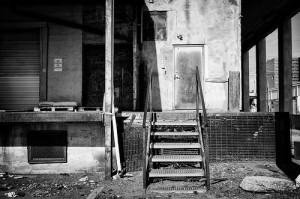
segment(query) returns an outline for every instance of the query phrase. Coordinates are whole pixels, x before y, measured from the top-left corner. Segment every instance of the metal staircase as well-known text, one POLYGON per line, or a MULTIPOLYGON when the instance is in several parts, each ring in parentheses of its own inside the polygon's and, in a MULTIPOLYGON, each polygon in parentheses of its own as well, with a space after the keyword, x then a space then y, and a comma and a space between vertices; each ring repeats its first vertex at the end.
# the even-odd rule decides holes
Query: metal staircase
POLYGON ((158 116, 162 113, 155 113, 152 111, 151 82, 151 71, 148 79, 147 100, 144 113, 144 120, 143 124, 145 128, 144 138, 144 155, 143 178, 143 185, 145 190, 156 192, 173 192, 186 193, 204 192, 210 188, 210 182, 208 156, 208 136, 205 136, 205 147, 202 135, 206 133, 206 127, 207 121, 198 67, 196 67, 197 75, 196 73, 197 97, 194 117, 186 118, 184 113, 163 113, 169 115, 166 120, 158 116), (199 102, 202 101, 202 114, 199 113, 199 102), (173 114, 176 119, 171 119, 173 114), (149 113, 148 110, 148 103, 149 105, 149 113))

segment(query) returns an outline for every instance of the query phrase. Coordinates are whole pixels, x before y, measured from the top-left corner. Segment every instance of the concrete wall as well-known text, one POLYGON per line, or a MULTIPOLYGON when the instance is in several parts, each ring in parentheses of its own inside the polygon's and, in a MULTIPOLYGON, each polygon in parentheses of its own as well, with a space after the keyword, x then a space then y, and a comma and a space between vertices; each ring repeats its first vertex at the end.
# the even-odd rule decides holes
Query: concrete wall
POLYGON ((204 72, 204 93, 208 110, 216 110, 227 111, 228 107, 228 77, 229 71, 241 71, 241 45, 240 36, 241 32, 240 21, 240 11, 241 5, 240 0, 213 0, 209 1, 205 0, 191 0, 187 1, 179 0, 164 0, 151 3, 145 0, 144 11, 167 11, 167 41, 143 41, 143 57, 144 61, 148 67, 152 66, 154 69, 154 87, 153 91, 154 95, 154 109, 170 110, 174 109, 174 82, 174 56, 173 49, 175 45, 203 45, 205 61, 203 70, 204 72))
POLYGON ((60 124, 51 123, 47 124, 16 124, 9 126, 1 126, 1 131, 0 142, 1 146, 0 151, 0 171, 3 172, 26 174, 53 173, 69 173, 89 171, 104 171, 104 163, 105 165, 104 154, 105 150, 104 145, 104 128, 99 125, 101 124, 93 123, 72 123, 60 124), (36 164, 28 164, 27 136, 30 130, 66 130, 68 136, 67 140, 68 144, 67 151, 67 163, 36 164))
MULTIPOLYGON (((49 23, 49 35, 48 58, 48 101, 73 101, 77 102, 81 105, 82 91, 82 30, 72 28, 65 26, 49 23), (62 72, 56 72, 53 67, 54 63, 53 62, 55 58, 63 58, 63 67, 62 72)), ((61 19, 70 21, 75 23, 82 24, 81 6, 53 6, 50 11, 50 13, 54 13, 54 17, 61 19)))

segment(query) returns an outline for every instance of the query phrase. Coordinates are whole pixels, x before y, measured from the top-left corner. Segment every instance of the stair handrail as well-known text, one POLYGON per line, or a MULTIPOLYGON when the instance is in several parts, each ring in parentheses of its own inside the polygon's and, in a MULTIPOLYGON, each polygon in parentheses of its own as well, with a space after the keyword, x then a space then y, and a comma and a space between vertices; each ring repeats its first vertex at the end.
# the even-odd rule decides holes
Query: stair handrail
POLYGON ((209 142, 208 133, 206 129, 206 128, 208 124, 207 115, 204 98, 202 87, 199 70, 198 66, 196 66, 196 119, 198 127, 199 136, 199 140, 201 145, 201 149, 203 154, 204 170, 204 171, 206 175, 206 186, 209 191, 210 188, 210 182, 209 163, 209 142), (201 120, 199 108, 199 103, 200 99, 201 101, 203 116, 203 120, 201 120), (202 134, 199 132, 203 132, 204 135, 205 133, 205 149, 204 151, 202 134))
POLYGON ((149 69, 146 94, 144 110, 143 123, 144 132, 143 137, 143 147, 144 145, 143 152, 143 186, 145 190, 147 187, 148 182, 148 178, 149 160, 149 156, 150 138, 151 130, 152 126, 151 126, 153 118, 152 96, 152 68, 150 67, 149 69), (148 129, 146 124, 148 109, 148 105, 149 107, 150 117, 148 121, 148 129))

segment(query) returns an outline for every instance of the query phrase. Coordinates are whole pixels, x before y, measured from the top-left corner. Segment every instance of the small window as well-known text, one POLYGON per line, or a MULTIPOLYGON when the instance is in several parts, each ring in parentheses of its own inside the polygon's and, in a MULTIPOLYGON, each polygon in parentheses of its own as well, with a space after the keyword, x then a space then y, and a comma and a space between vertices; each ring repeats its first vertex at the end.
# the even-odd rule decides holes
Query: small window
POLYGON ((166 41, 167 39, 167 18, 166 11, 152 11, 150 12, 144 12, 143 19, 143 40, 146 41, 166 41))
POLYGON ((29 131, 28 138, 28 162, 31 163, 66 163, 67 161, 67 131, 61 130, 44 130, 38 131, 32 130, 34 131, 29 131))

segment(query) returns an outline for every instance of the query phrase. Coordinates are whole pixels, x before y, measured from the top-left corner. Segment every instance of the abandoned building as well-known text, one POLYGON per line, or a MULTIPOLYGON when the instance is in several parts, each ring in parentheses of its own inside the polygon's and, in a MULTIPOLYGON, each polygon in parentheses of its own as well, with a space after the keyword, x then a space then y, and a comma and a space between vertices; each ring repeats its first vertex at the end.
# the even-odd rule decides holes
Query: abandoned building
MULTIPOLYGON (((275 1, 271 0, 258 1, 226 0, 141 0, 129 1, 114 0, 98 1, 47 1, 41 2, 33 0, 20 1, 12 0, 1 5, 0 12, 0 137, 1 148, 0 159, 1 169, 12 173, 54 173, 92 171, 105 171, 106 178, 110 178, 115 159, 111 147, 115 145, 111 121, 115 114, 122 162, 122 166, 128 171, 142 169, 145 153, 152 145, 148 143, 142 124, 143 119, 162 121, 202 121, 197 115, 200 110, 202 116, 207 114, 208 122, 205 127, 203 141, 211 153, 204 158, 211 161, 260 160, 277 161, 281 158, 290 161, 289 134, 289 114, 293 114, 292 103, 291 25, 290 19, 300 11, 300 2, 296 0, 275 1), (278 27, 279 52, 277 84, 278 108, 276 113, 268 113, 265 37, 278 27), (254 46, 257 50, 257 113, 250 112, 249 83, 249 49, 254 46)), ((166 155, 171 154, 170 146, 160 151, 166 155)), ((197 150, 189 149, 189 154, 194 155, 197 150)), ((205 156, 203 142, 201 156, 205 156)))

